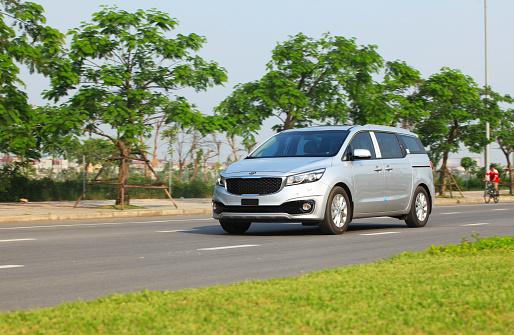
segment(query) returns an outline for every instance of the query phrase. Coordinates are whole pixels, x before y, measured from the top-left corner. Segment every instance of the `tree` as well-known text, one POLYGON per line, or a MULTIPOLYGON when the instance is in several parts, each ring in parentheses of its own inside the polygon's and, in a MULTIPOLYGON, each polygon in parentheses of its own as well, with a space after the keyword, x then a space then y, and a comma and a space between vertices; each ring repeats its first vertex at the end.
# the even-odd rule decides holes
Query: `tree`
POLYGON ((57 30, 45 25, 46 19, 43 14, 43 7, 37 4, 29 2, 22 2, 18 0, 0 0, 0 121, 0 151, 9 152, 26 157, 38 158, 39 154, 36 147, 41 142, 38 136, 36 125, 35 110, 29 105, 27 94, 23 91, 25 85, 20 78, 20 65, 26 66, 31 73, 37 72, 47 76, 51 70, 49 65, 59 53, 64 42, 64 35, 57 30), (5 22, 6 18, 12 20, 12 26, 5 22))
POLYGON ((507 169, 509 170, 510 186, 509 194, 513 194, 514 178, 514 172, 510 156, 514 151, 514 109, 510 109, 505 111, 497 127, 492 128, 492 137, 495 138, 505 156, 507 163, 507 169))
POLYGON ((129 162, 133 151, 138 151, 141 136, 149 138, 153 124, 164 117, 166 123, 177 122, 187 125, 198 124, 205 120, 203 115, 183 97, 170 97, 171 92, 186 87, 191 87, 200 92, 214 85, 219 85, 226 81, 226 71, 214 62, 208 62, 193 53, 199 50, 205 42, 205 38, 193 33, 188 35, 177 34, 175 38, 167 38, 166 33, 178 26, 178 21, 165 13, 155 10, 127 12, 114 7, 106 7, 94 14, 91 23, 83 23, 80 27, 69 32, 72 38, 70 51, 66 58, 54 62, 55 74, 51 77, 52 89, 45 93, 47 98, 57 100, 71 93, 71 98, 64 103, 61 114, 48 116, 51 130, 64 129, 79 129, 108 139, 116 146, 119 156, 118 194, 116 204, 120 204, 122 197, 129 204, 128 189, 122 186, 127 184, 129 173, 129 162), (105 124, 113 131, 105 130, 105 124))
POLYGON ((470 157, 463 157, 461 160, 460 164, 468 174, 472 173, 476 170, 478 166, 477 161, 474 160, 470 157))
POLYGON ((468 185, 468 181, 470 177, 471 173, 474 173, 478 167, 477 161, 476 161, 469 157, 463 157, 461 160, 460 164, 464 169, 467 175, 466 183, 466 187, 469 191, 468 185))
POLYGON ((226 122, 225 129, 229 138, 238 135, 250 142, 254 140, 252 133, 260 129, 264 120, 273 117, 279 118, 281 122, 273 127, 277 131, 305 126, 318 122, 341 122, 346 120, 349 107, 346 89, 358 86, 370 81, 373 74, 377 73, 382 65, 382 59, 375 50, 375 45, 357 46, 354 39, 346 39, 342 37, 325 34, 318 41, 299 33, 282 44, 278 44, 272 52, 271 60, 267 65, 267 73, 259 80, 236 86, 234 92, 217 107, 216 111, 226 122))
POLYGON ((426 113, 421 107, 421 105, 416 98, 419 93, 418 89, 423 80, 419 71, 411 67, 404 62, 398 61, 386 62, 384 70, 384 75, 380 82, 371 78, 365 81, 353 81, 347 88, 349 95, 351 107, 349 111, 350 117, 355 124, 376 124, 394 126, 400 125, 405 128, 410 128, 422 118, 426 113))
POLYGON ((429 154, 432 160, 436 165, 442 158, 442 163, 439 173, 439 183, 444 185, 440 187, 440 194, 444 196, 446 180, 448 174, 447 163, 450 152, 458 152, 463 144, 469 147, 472 151, 476 151, 487 143, 483 126, 480 122, 488 121, 494 124, 498 122, 499 110, 493 105, 486 107, 481 99, 481 95, 484 91, 478 87, 471 77, 463 74, 458 70, 443 68, 440 72, 429 77, 420 87, 419 99, 423 106, 430 114, 424 117, 420 123, 416 125, 416 131, 424 145, 430 147, 429 154))
POLYGON ((89 138, 81 142, 77 140, 68 144, 65 149, 68 157, 80 163, 84 158, 85 171, 89 171, 89 166, 102 163, 108 158, 115 152, 115 146, 109 141, 103 138, 89 138))

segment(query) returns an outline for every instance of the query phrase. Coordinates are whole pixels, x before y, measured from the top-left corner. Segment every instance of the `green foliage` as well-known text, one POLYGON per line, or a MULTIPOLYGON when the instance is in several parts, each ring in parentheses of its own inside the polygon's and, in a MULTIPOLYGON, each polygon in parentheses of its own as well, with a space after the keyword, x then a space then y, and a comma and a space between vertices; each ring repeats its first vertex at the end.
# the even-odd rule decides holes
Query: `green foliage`
POLYGON ((25 86, 19 77, 20 71, 20 65, 26 66, 31 73, 37 72, 47 76, 51 71, 50 63, 60 56, 60 51, 64 41, 64 35, 57 30, 45 25, 46 19, 43 14, 43 9, 40 5, 30 2, 24 2, 17 0, 0 0, 0 148, 0 152, 10 152, 25 157, 39 157, 38 147, 41 143, 40 135, 37 130, 38 122, 34 110, 28 103, 26 94, 23 90, 25 86))
POLYGON ((76 139, 68 143, 64 149, 68 158, 81 163, 84 157, 86 171, 90 165, 103 164, 107 158, 111 157, 115 152, 116 148, 110 141, 100 138, 89 138, 82 141, 76 139))
POLYGON ((478 167, 478 162, 469 157, 463 157, 460 164, 465 170, 468 173, 473 173, 478 167))
POLYGON ((52 89, 46 92, 46 97, 57 100, 67 95, 69 91, 77 90, 65 105, 68 109, 65 115, 53 119, 52 127, 81 128, 86 131, 110 137, 100 129, 100 125, 107 124, 117 132, 117 136, 110 139, 115 143, 121 141, 138 143, 138 137, 148 135, 154 121, 160 117, 165 117, 169 120, 195 124, 202 120, 202 115, 182 97, 169 98, 169 92, 185 87, 191 87, 198 91, 202 91, 214 85, 219 85, 226 81, 226 71, 213 62, 208 62, 192 54, 200 49, 206 38, 193 34, 187 35, 177 34, 175 39, 166 38, 166 33, 178 26, 178 21, 170 18, 168 14, 154 10, 139 10, 134 13, 129 13, 114 7, 106 7, 101 11, 93 15, 93 23, 83 23, 79 28, 69 31, 72 38, 71 49, 68 57, 55 64, 57 70, 52 78, 52 89))
POLYGON ((511 153, 514 152, 514 109, 509 109, 504 112, 497 126, 492 128, 492 138, 496 140, 505 156, 507 161, 512 165, 510 158, 511 153))
POLYGON ((68 303, 52 308, 12 312, 0 315, 0 328, 6 334, 37 333, 68 334, 146 334, 151 333, 174 334, 454 334, 508 334, 512 328, 512 316, 514 312, 512 269, 514 265, 513 251, 514 239, 510 236, 480 240, 480 246, 470 246, 468 241, 459 249, 452 247, 434 247, 438 252, 429 252, 405 254, 371 264, 346 267, 311 273, 291 278, 282 278, 264 281, 259 280, 199 289, 191 289, 174 292, 144 290, 127 294, 113 294, 93 301, 68 303))
POLYGON ((458 70, 443 68, 441 72, 433 75, 422 84, 420 90, 420 97, 426 110, 430 111, 430 115, 423 119, 421 123, 417 125, 416 130, 425 146, 430 146, 429 154, 433 162, 437 163, 442 157, 444 168, 449 152, 459 152, 461 142, 469 142, 471 138, 478 139, 480 143, 485 144, 485 135, 480 137, 478 132, 473 131, 477 128, 476 122, 486 113, 480 97, 480 91, 473 79, 463 74, 458 70))
POLYGON ((214 185, 206 183, 200 180, 194 180, 190 182, 182 182, 173 184, 172 189, 172 197, 181 198, 179 197, 190 198, 200 198, 211 197, 214 189, 214 185))
POLYGON ((225 122, 225 130, 229 136, 239 135, 251 140, 253 132, 259 130, 265 120, 273 116, 280 118, 283 123, 274 126, 274 130, 279 130, 302 127, 318 122, 344 122, 347 118, 348 107, 346 90, 354 89, 370 81, 373 74, 377 73, 382 64, 382 59, 375 50, 376 46, 357 46, 355 40, 327 34, 317 41, 300 33, 277 45, 272 52, 271 60, 267 65, 268 72, 259 80, 236 86, 235 91, 215 109, 225 122))
POLYGON ((429 113, 423 109, 422 103, 416 98, 417 90, 422 81, 421 75, 419 71, 409 66, 404 62, 398 60, 393 62, 386 62, 384 70, 384 77, 381 82, 371 79, 364 82, 355 82, 348 89, 351 106, 350 113, 353 123, 358 124, 375 124, 395 126, 400 125, 407 126, 415 124, 423 117, 426 117, 429 113))
MULTIPOLYGON (((32 202, 45 201, 74 201, 78 199, 83 190, 83 182, 79 179, 59 181, 50 178, 32 179, 24 176, 19 168, 6 167, 0 171, 0 202, 18 202, 22 197, 32 202)), ((194 180, 190 182, 172 183, 171 194, 173 198, 200 198, 211 197, 213 193, 214 185, 198 180, 194 180)), ((85 199, 92 200, 111 200, 116 199, 116 187, 112 185, 93 185, 86 194, 85 199)), ((168 197, 163 189, 156 189, 134 188, 131 193, 132 198, 137 199, 164 199, 168 197)), ((135 174, 129 180, 129 184, 155 184, 156 180, 135 174)))
MULTIPOLYGON (((179 123, 185 126, 196 126, 208 132, 214 125, 183 97, 170 95, 175 91, 187 86, 201 92, 215 85, 221 85, 227 78, 225 69, 219 67, 217 63, 205 61, 195 53, 205 44, 205 38, 193 33, 188 35, 176 34, 175 38, 168 38, 168 32, 176 28, 178 21, 167 14, 153 9, 132 13, 113 7, 106 7, 93 15, 92 22, 82 24, 79 28, 70 30, 71 42, 70 51, 67 56, 52 63, 54 70, 51 80, 52 88, 46 92, 45 97, 56 101, 72 93, 71 97, 58 109, 60 113, 50 112, 45 114, 46 128, 50 133, 58 131, 82 133, 87 132, 104 137, 116 146, 119 157, 130 157, 136 145, 141 144, 141 139, 150 136, 152 128, 157 122, 179 123)), ((120 160, 119 183, 125 183, 129 177, 128 159, 120 160)), ((121 201, 121 188, 119 188, 117 202, 121 201)), ((124 199, 130 199, 127 192, 124 199)))

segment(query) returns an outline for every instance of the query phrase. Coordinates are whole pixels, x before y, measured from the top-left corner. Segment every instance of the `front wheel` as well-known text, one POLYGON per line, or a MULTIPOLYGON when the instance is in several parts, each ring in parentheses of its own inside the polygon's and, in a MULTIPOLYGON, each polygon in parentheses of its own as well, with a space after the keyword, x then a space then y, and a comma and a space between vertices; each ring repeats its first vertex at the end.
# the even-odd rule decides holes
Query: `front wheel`
POLYGON ((486 190, 484 193, 484 199, 485 203, 489 203, 490 201, 491 195, 489 190, 486 190))
POLYGON ((418 186, 414 194, 410 211, 405 221, 408 227, 412 227, 412 228, 425 226, 428 221, 429 215, 429 204, 428 195, 426 191, 422 186, 418 186))
POLYGON ((219 220, 220 224, 223 229, 228 233, 233 234, 242 234, 246 232, 249 228, 251 224, 252 223, 247 221, 231 220, 219 220))
POLYGON ((327 204, 325 212, 325 216, 319 227, 322 233, 334 235, 344 233, 346 230, 351 220, 351 204, 345 190, 340 187, 335 187, 331 192, 328 198, 327 204))

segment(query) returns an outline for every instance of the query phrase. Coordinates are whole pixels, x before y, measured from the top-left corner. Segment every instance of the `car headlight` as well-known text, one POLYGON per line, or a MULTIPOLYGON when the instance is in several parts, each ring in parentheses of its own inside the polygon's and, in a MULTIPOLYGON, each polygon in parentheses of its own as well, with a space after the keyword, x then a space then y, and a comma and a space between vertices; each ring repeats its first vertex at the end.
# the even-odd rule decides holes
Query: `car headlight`
POLYGON ((219 175, 218 176, 216 180, 216 184, 217 186, 226 187, 226 180, 223 176, 219 175))
POLYGON ((298 184, 314 182, 318 181, 323 175, 325 171, 325 169, 319 169, 321 170, 317 170, 300 174, 293 175, 286 178, 286 186, 296 185, 298 184))

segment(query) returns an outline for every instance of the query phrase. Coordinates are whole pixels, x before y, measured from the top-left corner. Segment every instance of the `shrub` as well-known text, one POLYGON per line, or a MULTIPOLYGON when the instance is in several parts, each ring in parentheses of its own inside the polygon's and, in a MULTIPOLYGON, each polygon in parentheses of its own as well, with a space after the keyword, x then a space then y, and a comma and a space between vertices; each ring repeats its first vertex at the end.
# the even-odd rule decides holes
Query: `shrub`
MULTIPOLYGON (((6 169, 0 170, 0 202, 17 202, 21 198, 25 198, 31 201, 76 201, 83 191, 83 180, 77 179, 59 181, 48 178, 38 179, 30 179, 16 172, 6 169)), ((214 185, 206 183, 200 180, 195 180, 190 182, 172 183, 171 194, 173 198, 202 198, 212 196, 214 185)), ((97 184, 90 187, 85 196, 85 199, 94 200, 112 200, 116 198, 117 189, 115 185, 105 185, 97 184)), ((132 199, 163 199, 168 197, 163 189, 131 188, 130 191, 132 199)), ((136 175, 129 180, 129 184, 156 184, 155 180, 142 176, 136 175)))

